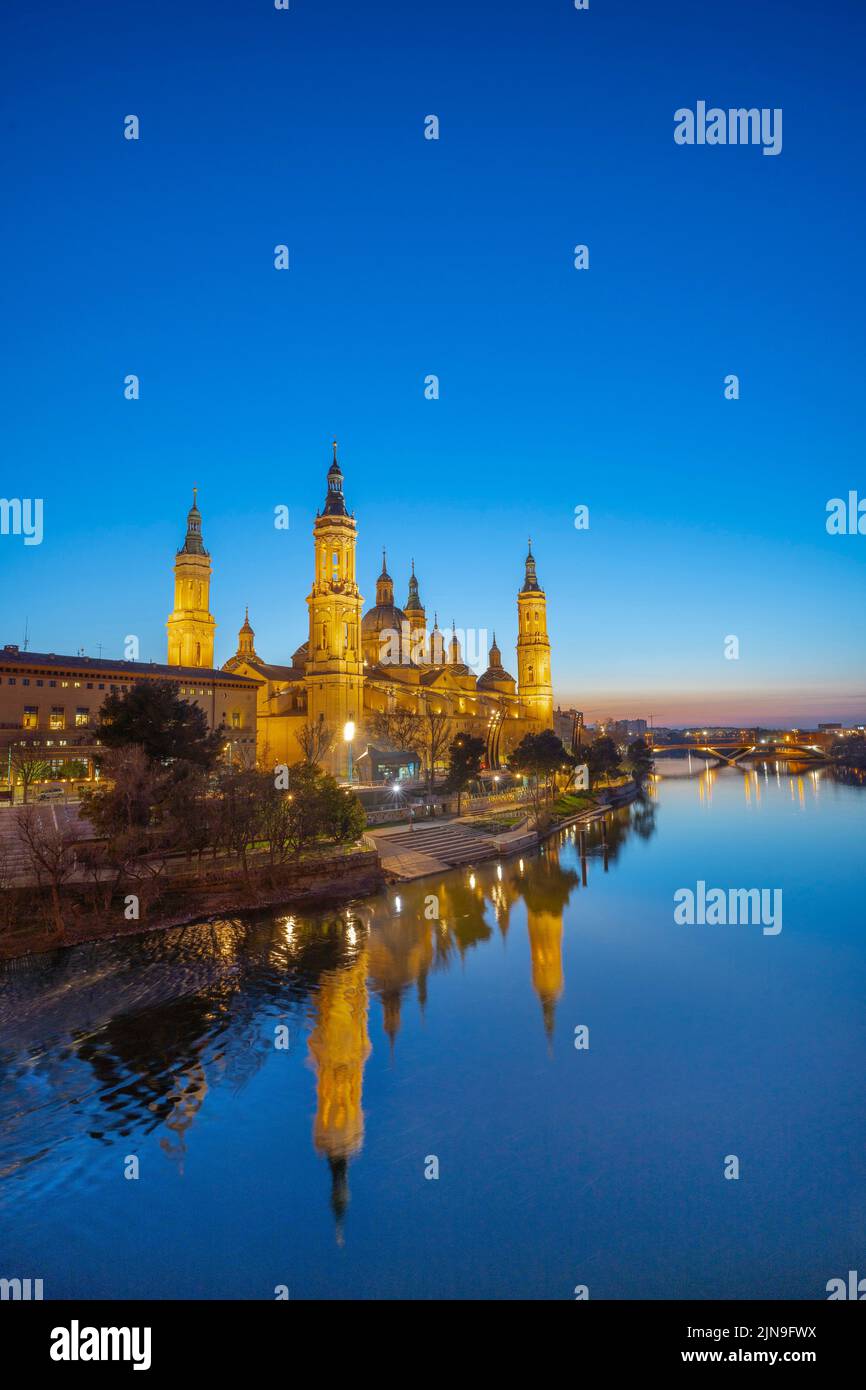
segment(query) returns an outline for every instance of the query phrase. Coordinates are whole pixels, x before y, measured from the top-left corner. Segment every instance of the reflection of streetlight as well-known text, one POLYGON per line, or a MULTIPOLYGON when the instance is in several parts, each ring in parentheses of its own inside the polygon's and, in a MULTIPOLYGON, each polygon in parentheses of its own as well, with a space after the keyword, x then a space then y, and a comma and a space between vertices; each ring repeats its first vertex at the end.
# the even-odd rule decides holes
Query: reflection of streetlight
POLYGON ((347 745, 348 759, 348 780, 351 784, 353 778, 352 743, 355 736, 356 728, 354 721, 350 719, 345 722, 343 733, 343 738, 347 745))

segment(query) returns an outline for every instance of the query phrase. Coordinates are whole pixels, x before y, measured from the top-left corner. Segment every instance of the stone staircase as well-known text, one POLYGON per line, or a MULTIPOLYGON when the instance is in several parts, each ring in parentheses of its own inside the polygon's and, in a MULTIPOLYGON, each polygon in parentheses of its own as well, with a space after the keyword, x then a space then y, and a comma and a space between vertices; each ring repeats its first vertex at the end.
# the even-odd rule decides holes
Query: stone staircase
POLYGON ((386 867, 389 860, 410 855, 417 855, 433 861, 435 865, 452 867, 471 863, 494 856, 498 850, 492 837, 473 830, 459 820, 434 824, 417 825, 413 830, 376 830, 374 837, 377 848, 386 867))

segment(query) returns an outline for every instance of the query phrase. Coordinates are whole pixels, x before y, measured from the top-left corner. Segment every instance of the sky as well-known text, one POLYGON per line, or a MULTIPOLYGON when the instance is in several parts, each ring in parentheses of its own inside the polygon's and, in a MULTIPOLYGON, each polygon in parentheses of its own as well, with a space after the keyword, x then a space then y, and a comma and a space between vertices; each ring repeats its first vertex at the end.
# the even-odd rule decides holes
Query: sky
POLYGON ((865 490, 863 197, 866 11, 859 0, 731 0, 726 5, 600 0, 577 12, 570 0, 442 0, 436 5, 295 0, 283 11, 264 0, 46 4, 3 13, 0 168, 6 200, 0 309, 7 339, 0 394, 5 432, 2 496, 44 499, 43 543, 0 534, 0 639, 43 651, 122 655, 126 636, 137 635, 142 659, 164 661, 174 559, 196 483, 213 573, 218 665, 233 653, 247 603, 260 657, 282 664, 305 638, 315 518, 335 437, 357 526, 360 590, 371 605, 383 546, 402 603, 413 557, 428 614, 497 640, 515 675, 516 601, 529 535, 547 595, 555 700, 588 716, 653 717, 655 724, 861 722, 866 715, 864 621, 866 536, 827 534, 827 501, 865 490), (783 150, 674 143, 675 110, 710 106, 783 109, 783 150), (140 377, 140 399, 124 399, 127 374, 140 377), (289 270, 274 269, 274 247, 289 247, 289 270), (127 115, 139 116, 140 139, 123 138, 127 115), (574 269, 577 244, 589 246, 589 270, 574 269), (276 506, 289 507, 289 530, 273 527, 276 506), (739 377, 739 400, 724 398, 727 375, 739 377), (439 117, 439 140, 424 139, 427 116, 439 117), (424 398, 428 375, 439 376, 439 399, 424 398), (588 507, 589 529, 575 529, 577 506, 588 507))

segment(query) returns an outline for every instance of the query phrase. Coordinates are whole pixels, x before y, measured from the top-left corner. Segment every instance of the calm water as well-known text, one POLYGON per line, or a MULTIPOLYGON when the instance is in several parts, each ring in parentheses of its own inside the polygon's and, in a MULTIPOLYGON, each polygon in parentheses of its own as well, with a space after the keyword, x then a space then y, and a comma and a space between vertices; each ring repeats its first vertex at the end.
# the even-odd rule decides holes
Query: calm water
POLYGON ((453 873, 327 914, 203 925, 52 956, 0 976, 0 1276, 43 1277, 46 1297, 271 1297, 282 1283, 294 1298, 570 1297, 579 1282, 596 1298, 824 1298, 827 1279, 865 1266, 863 853, 866 789, 765 769, 659 781, 648 803, 618 812, 606 855, 596 833, 584 866, 568 835, 537 855, 453 873), (782 888, 783 931, 766 937, 759 926, 676 926, 672 893, 701 879, 710 886, 782 888), (440 921, 424 918, 424 896, 438 894, 440 921), (726 1155, 740 1158, 739 1181, 722 1177, 726 1155), (589 1026, 590 1049, 574 1049, 576 1026, 589 1026), (124 1179, 128 1155, 138 1156, 140 1179, 124 1179), (439 1159, 439 1180, 424 1179, 429 1156, 439 1159), (284 1026, 289 1049, 274 1046, 284 1026))

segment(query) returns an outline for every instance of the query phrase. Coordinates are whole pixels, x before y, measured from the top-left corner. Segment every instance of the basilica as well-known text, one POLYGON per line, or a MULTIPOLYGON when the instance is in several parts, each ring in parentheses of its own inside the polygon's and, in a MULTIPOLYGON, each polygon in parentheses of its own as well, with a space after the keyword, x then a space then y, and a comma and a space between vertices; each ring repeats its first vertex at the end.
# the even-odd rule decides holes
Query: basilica
MULTIPOLYGON (((517 603, 516 679, 506 670, 494 635, 485 672, 477 677, 465 661, 455 627, 448 637, 440 631, 436 615, 430 627, 413 561, 405 603, 398 607, 385 556, 376 584, 376 603, 365 611, 356 576, 357 521, 346 505, 335 441, 324 503, 313 524, 314 570, 308 605, 307 639, 291 655, 291 664, 273 664, 258 654, 248 611, 238 635, 238 648, 222 670, 256 683, 256 751, 261 763, 295 762, 316 748, 324 765, 341 778, 351 774, 369 745, 381 741, 390 717, 404 711, 447 727, 448 741, 462 731, 485 739, 488 765, 496 768, 526 733, 553 726, 553 700, 545 594, 539 583, 530 544, 517 603)), ((215 621, 210 611, 211 560, 202 540, 201 515, 194 496, 184 544, 175 559, 175 607, 168 620, 168 665, 212 669, 215 621)))

